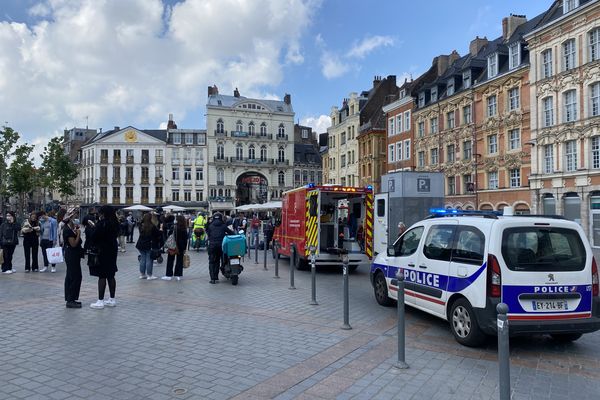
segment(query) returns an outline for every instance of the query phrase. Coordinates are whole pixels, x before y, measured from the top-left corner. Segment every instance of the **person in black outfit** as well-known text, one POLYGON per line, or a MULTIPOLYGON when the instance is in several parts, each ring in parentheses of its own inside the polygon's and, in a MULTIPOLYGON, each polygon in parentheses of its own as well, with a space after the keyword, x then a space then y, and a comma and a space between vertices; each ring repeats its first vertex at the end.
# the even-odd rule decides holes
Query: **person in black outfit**
POLYGON ((208 251, 209 257, 209 263, 210 283, 215 284, 218 280, 218 276, 223 256, 222 243, 224 237, 229 234, 235 234, 226 224, 223 220, 222 213, 216 212, 206 230, 209 243, 208 251))
POLYGON ((3 251, 3 255, 4 261, 2 265, 2 273, 9 274, 16 272, 13 268, 12 263, 13 254, 18 242, 19 228, 16 222, 15 214, 10 210, 6 215, 4 222, 0 226, 0 244, 3 251))
POLYGON ((38 259, 39 238, 40 230, 36 212, 32 212, 27 220, 23 224, 21 231, 23 235, 23 244, 25 259, 25 273, 32 271, 37 272, 39 268, 38 259))
POLYGON ((64 255, 66 266, 66 273, 64 286, 66 306, 68 308, 81 308, 81 302, 78 301, 82 279, 81 260, 83 253, 80 227, 74 223, 70 216, 63 219, 65 223, 62 235, 64 243, 64 255))
POLYGON ((183 216, 179 215, 176 219, 176 223, 169 234, 174 233, 176 244, 176 253, 174 254, 169 253, 167 258, 166 271, 166 276, 162 277, 163 280, 172 280, 173 272, 177 280, 180 281, 183 274, 183 261, 184 255, 187 249, 188 241, 188 232, 186 220, 183 216), (173 265, 175 262, 175 270, 173 271, 173 265))
POLYGON ((99 213, 100 219, 91 232, 91 241, 98 253, 99 265, 90 266, 90 275, 99 277, 98 284, 98 301, 91 304, 91 308, 98 309, 104 308, 105 306, 112 307, 116 306, 115 294, 116 290, 116 284, 115 275, 118 270, 117 266, 118 244, 119 225, 115 211, 111 205, 105 205, 100 208, 99 213), (104 300, 107 281, 109 287, 110 299, 104 300))

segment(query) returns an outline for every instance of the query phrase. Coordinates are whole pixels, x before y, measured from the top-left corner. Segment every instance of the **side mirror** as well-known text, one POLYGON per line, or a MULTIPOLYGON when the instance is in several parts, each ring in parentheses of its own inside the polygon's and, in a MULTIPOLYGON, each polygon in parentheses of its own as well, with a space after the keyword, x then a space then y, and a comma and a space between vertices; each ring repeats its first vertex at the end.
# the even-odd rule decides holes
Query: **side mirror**
POLYGON ((396 255, 396 250, 394 246, 392 245, 387 247, 387 255, 391 257, 395 257, 396 255))

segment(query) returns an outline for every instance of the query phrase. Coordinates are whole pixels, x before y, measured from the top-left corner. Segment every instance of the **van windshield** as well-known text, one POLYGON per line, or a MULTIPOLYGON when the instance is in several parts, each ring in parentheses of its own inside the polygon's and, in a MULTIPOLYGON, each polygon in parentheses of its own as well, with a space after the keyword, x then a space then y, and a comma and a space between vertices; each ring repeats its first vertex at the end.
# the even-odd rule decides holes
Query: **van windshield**
POLYGON ((586 254, 585 248, 577 231, 571 229, 543 227, 520 227, 504 229, 502 239, 502 255, 509 269, 515 271, 580 271, 585 268, 586 254))

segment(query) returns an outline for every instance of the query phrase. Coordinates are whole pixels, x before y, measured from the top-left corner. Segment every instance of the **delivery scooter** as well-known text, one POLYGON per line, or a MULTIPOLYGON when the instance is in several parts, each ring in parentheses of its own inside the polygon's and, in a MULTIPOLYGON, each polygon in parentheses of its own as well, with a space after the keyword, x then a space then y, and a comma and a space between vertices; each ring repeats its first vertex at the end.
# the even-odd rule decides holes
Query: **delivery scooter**
POLYGON ((223 260, 221 268, 221 272, 225 278, 231 281, 234 286, 238 284, 239 275, 243 271, 243 267, 241 264, 242 257, 246 254, 246 240, 244 235, 240 234, 236 235, 229 235, 224 237, 222 244, 223 256, 223 260))

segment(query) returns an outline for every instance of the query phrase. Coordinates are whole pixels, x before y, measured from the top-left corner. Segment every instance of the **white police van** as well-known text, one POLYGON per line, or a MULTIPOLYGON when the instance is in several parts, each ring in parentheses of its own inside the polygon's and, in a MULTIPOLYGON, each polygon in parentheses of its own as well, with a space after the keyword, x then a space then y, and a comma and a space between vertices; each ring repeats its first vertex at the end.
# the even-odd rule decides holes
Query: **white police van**
POLYGON ((409 305, 449 321, 452 332, 458 342, 468 346, 476 346, 482 343, 486 335, 496 334, 496 305, 502 301, 509 306, 510 334, 549 333, 557 340, 568 341, 576 340, 584 333, 600 330, 600 304, 598 268, 588 241, 581 227, 574 222, 555 216, 512 216, 512 208, 506 207, 503 215, 491 212, 447 210, 433 210, 430 217, 413 225, 388 249, 387 254, 379 254, 372 265, 371 279, 376 299, 380 305, 391 305, 397 297, 397 272, 402 269, 405 279, 405 303, 409 305))

